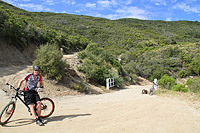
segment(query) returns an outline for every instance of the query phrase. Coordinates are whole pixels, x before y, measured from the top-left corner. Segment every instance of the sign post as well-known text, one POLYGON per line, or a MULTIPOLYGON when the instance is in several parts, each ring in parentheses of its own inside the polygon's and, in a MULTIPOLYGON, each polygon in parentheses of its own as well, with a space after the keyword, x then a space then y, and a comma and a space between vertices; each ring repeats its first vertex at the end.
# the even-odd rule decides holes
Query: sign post
POLYGON ((157 79, 154 79, 154 86, 153 86, 156 93, 157 89, 157 79))
POLYGON ((109 90, 109 78, 106 78, 106 89, 109 90))
POLYGON ((106 78, 106 89, 109 90, 109 88, 114 86, 114 81, 115 83, 114 78, 106 78))

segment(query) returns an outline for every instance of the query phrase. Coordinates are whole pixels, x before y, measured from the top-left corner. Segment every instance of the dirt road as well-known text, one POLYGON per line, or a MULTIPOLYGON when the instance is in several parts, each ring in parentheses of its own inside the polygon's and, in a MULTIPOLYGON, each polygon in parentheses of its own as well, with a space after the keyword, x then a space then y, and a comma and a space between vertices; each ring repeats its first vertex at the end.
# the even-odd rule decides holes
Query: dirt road
MULTIPOLYGON (((79 133, 77 132, 83 133, 87 132, 91 133, 96 132, 110 132, 114 133, 131 132, 158 132, 175 133, 179 132, 192 133, 199 133, 200 129, 200 112, 193 107, 189 105, 185 102, 178 100, 156 96, 142 95, 140 93, 142 88, 148 88, 151 86, 130 86, 126 89, 111 93, 104 94, 98 95, 91 95, 83 96, 85 95, 73 96, 65 96, 53 98, 55 102, 56 106, 55 112, 51 117, 46 119, 47 123, 45 126, 40 127, 36 125, 32 118, 28 113, 25 107, 18 101, 16 111, 10 121, 6 126, 0 128, 0 133, 8 133, 13 132, 18 133, 25 132, 62 133, 79 133)), ((2 111, 2 107, 6 105, 9 100, 5 93, 1 92, 0 96, 3 100, 1 100, 0 104, 0 108, 2 111)))

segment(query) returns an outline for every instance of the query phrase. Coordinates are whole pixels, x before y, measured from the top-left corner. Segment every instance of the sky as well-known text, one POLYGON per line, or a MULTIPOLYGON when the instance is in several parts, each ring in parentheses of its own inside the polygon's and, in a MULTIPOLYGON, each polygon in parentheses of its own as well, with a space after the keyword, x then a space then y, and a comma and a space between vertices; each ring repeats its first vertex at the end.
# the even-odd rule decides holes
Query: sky
POLYGON ((200 0, 2 0, 22 9, 33 12, 45 12, 64 13, 78 15, 83 15, 97 17, 106 18, 112 20, 124 18, 133 18, 145 20, 153 20, 176 21, 183 20, 192 21, 196 21, 200 22, 200 0))

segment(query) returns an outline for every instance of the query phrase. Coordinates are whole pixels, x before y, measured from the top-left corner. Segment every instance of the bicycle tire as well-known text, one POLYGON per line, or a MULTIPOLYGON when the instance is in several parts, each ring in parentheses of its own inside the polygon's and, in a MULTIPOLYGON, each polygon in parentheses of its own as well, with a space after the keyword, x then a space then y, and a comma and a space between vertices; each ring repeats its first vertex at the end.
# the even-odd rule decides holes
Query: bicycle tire
POLYGON ((49 98, 42 98, 41 100, 42 106, 41 113, 40 117, 43 118, 45 118, 51 116, 53 113, 55 108, 55 104, 54 104, 53 100, 52 100, 49 98))
POLYGON ((9 120, 12 116, 15 110, 15 103, 14 102, 10 102, 10 103, 6 105, 4 109, 2 111, 0 115, 0 125, 5 125, 9 120), (4 117, 6 117, 5 119, 4 121, 4 117))

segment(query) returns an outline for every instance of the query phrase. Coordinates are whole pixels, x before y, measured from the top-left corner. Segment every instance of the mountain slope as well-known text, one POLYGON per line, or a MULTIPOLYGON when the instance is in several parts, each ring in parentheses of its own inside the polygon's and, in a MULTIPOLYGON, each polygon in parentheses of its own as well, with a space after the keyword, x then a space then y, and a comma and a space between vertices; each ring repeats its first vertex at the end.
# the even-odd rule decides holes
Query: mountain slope
POLYGON ((112 20, 88 16, 59 13, 41 12, 29 12, 15 7, 0 0, 1 7, 0 8, 0 36, 2 40, 6 41, 8 45, 15 47, 21 51, 31 45, 35 45, 32 47, 37 47, 44 44, 49 43, 60 46, 66 54, 82 51, 79 55, 80 59, 83 63, 79 68, 80 71, 84 72, 89 80, 93 80, 99 84, 104 85, 104 81, 106 77, 119 77, 118 83, 124 82, 121 80, 127 80, 131 79, 132 84, 137 82, 136 76, 140 76, 152 80, 155 78, 159 79, 165 74, 175 77, 182 77, 194 75, 199 75, 200 71, 198 67, 200 58, 198 58, 200 37, 200 22, 180 21, 176 21, 172 22, 131 19, 126 19, 112 20), (120 56, 121 62, 117 60, 120 56))

